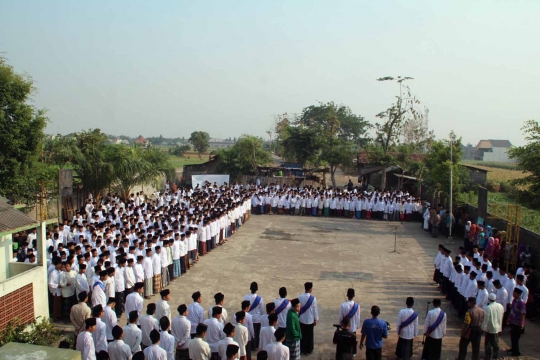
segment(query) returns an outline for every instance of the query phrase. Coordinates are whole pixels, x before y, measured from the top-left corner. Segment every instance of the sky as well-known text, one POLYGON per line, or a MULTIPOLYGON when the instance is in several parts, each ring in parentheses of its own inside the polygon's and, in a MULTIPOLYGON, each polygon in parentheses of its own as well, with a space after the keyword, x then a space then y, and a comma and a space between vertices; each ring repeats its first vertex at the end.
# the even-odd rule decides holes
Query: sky
POLYGON ((278 113, 300 113, 304 107, 330 101, 348 106, 374 124, 376 114, 388 108, 400 92, 396 84, 375 81, 382 76, 411 76, 411 90, 429 111, 429 125, 438 139, 447 137, 452 130, 466 142, 475 144, 481 139, 509 139, 515 146, 526 143, 521 128, 527 119, 540 120, 540 21, 540 0, 476 0, 340 1, 292 0, 279 2, 263 0, 199 1, 168 0, 142 1, 2 0, 0 4, 0 52, 17 71, 31 74, 38 90, 32 99, 36 107, 48 109, 49 124, 45 132, 64 134, 96 127, 111 135, 187 137, 194 131, 206 131, 215 139, 249 134, 267 137, 278 113))

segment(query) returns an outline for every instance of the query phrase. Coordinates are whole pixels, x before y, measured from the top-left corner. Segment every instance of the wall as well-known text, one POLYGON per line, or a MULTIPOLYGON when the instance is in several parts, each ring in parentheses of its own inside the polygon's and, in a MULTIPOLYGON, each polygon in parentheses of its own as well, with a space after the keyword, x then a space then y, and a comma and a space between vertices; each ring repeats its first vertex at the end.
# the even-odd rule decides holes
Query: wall
POLYGON ((9 276, 9 267, 6 265, 10 263, 13 256, 12 238, 11 234, 3 236, 0 236, 0 282, 6 280, 9 276))
MULTIPOLYGON (((520 232, 520 245, 531 246, 533 256, 532 257, 533 261, 537 266, 540 265, 540 251, 539 247, 540 241, 540 234, 531 231, 525 228, 521 227, 520 232)), ((490 218, 489 215, 485 222, 486 225, 490 225, 494 228, 501 230, 506 231, 507 227, 507 223, 505 220, 490 218)), ((471 219, 477 219, 478 215, 478 209, 471 205, 466 205, 467 211, 471 219)))
POLYGON ((492 152, 485 152, 483 157, 483 161, 500 162, 513 162, 514 160, 509 159, 507 151, 509 149, 505 148, 492 148, 492 152))
POLYGON ((487 172, 483 172, 469 168, 465 168, 469 171, 469 178, 471 182, 472 185, 480 185, 484 187, 486 187, 487 183, 487 172))
MULTIPOLYGON (((33 313, 35 317, 41 316, 47 318, 49 314, 48 307, 48 294, 46 260, 44 265, 42 254, 45 254, 45 245, 46 223, 43 221, 38 229, 37 244, 38 254, 38 265, 23 264, 9 262, 5 263, 0 267, 8 277, 0 280, 0 298, 8 296, 8 299, 19 297, 18 292, 23 291, 27 291, 30 284, 33 297, 33 313)), ((14 309, 11 305, 7 305, 9 311, 14 309)), ((0 308, 0 312, 5 312, 5 305, 4 308, 0 308)), ((3 303, 5 304, 11 304, 12 302, 3 303)), ((6 313, 13 315, 13 312, 6 313)), ((29 298, 28 293, 25 298, 29 298)))

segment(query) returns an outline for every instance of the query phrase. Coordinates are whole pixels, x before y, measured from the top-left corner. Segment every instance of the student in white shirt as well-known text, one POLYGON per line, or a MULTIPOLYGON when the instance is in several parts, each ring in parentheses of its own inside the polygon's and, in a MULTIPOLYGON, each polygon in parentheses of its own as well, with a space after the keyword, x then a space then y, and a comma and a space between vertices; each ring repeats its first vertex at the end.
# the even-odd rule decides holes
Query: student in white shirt
POLYGON ((245 358, 247 355, 247 346, 249 345, 248 336, 248 329, 244 326, 246 313, 244 311, 240 311, 235 314, 236 321, 235 330, 234 340, 239 344, 239 350, 238 354, 240 358, 245 358))
POLYGON ((171 320, 171 313, 170 306, 168 302, 170 299, 170 290, 166 289, 165 289, 160 292, 161 300, 159 300, 156 304, 156 309, 155 318, 159 320, 160 319, 164 316, 168 318, 170 322, 171 320))
POLYGON ((123 329, 123 339, 126 344, 131 347, 130 348, 133 355, 141 350, 142 332, 137 326, 138 321, 139 317, 137 311, 128 312, 128 323, 123 329))
POLYGON ((123 341, 123 330, 120 326, 116 325, 112 330, 112 334, 114 338, 114 341, 108 343, 108 353, 110 360, 130 360, 132 356, 132 352, 130 346, 123 341))
POLYGON ((93 335, 94 344, 95 348, 95 352, 98 353, 101 351, 107 351, 107 344, 106 327, 105 323, 101 320, 104 314, 104 310, 102 305, 98 305, 92 309, 92 315, 96 320, 96 329, 93 335))
POLYGON ((167 355, 166 351, 162 349, 159 345, 160 341, 160 333, 155 329, 149 333, 149 338, 152 344, 151 346, 147 347, 143 350, 145 360, 167 360, 167 355))
POLYGON ((162 316, 159 321, 161 330, 160 335, 160 341, 159 345, 162 349, 166 351, 167 355, 167 360, 175 360, 175 340, 174 336, 169 334, 170 325, 171 325, 169 318, 165 316, 162 316))
MULTIPOLYGON (((143 348, 148 347, 155 343, 151 339, 150 335, 153 330, 159 331, 159 322, 153 316, 155 312, 156 307, 155 303, 151 303, 147 305, 147 310, 146 315, 140 317, 139 320, 140 326, 142 333, 142 342, 143 348)), ((158 337, 159 333, 158 331, 158 337)))
POLYGON ((287 298, 287 290, 284 286, 279 289, 279 294, 280 298, 274 300, 275 307, 274 311, 278 317, 278 327, 286 329, 286 321, 287 313, 291 306, 290 302, 287 298))
POLYGON ((233 345, 238 346, 238 343, 233 339, 235 335, 235 327, 231 323, 227 323, 223 329, 224 334, 225 332, 226 337, 218 342, 218 349, 219 359, 222 360, 227 360, 227 356, 226 354, 227 348, 229 345, 233 345))
POLYGON ((268 360, 288 360, 290 357, 290 353, 289 348, 282 344, 285 339, 286 330, 282 328, 278 328, 274 334, 275 341, 273 343, 266 345, 265 350, 268 356, 268 360))
POLYGON ((273 343, 275 338, 274 335, 277 326, 278 320, 278 316, 274 313, 272 313, 268 315, 268 325, 261 328, 260 337, 260 349, 265 350, 266 346, 273 343))
POLYGON ((202 301, 202 294, 198 291, 192 294, 193 303, 188 306, 188 311, 187 318, 191 324, 191 338, 193 339, 196 333, 197 325, 204 322, 204 310, 200 304, 202 301))
POLYGON ((399 310, 396 330, 398 335, 398 341, 395 354, 399 359, 408 360, 412 357, 414 343, 414 339, 418 334, 418 313, 413 310, 414 300, 411 296, 406 299, 406 308, 399 310))
POLYGON ((81 358, 87 360, 96 360, 96 354, 95 347, 92 334, 96 328, 96 320, 94 317, 85 319, 85 331, 81 332, 77 337, 76 342, 76 350, 81 352, 81 358))
POLYGON ((253 338, 251 341, 251 349, 256 350, 259 346, 259 336, 261 328, 261 318, 265 312, 265 308, 264 301, 261 296, 257 295, 258 288, 258 284, 256 282, 252 282, 250 285, 251 294, 246 295, 243 299, 250 302, 250 306, 248 310, 247 310, 251 316, 253 320, 253 327, 254 331, 253 338))
POLYGON ((188 344, 190 340, 191 327, 191 323, 186 317, 188 311, 186 304, 181 304, 177 309, 179 315, 174 318, 172 322, 171 328, 171 332, 175 339, 175 343, 176 355, 180 358, 189 358, 189 353, 188 344))
POLYGON ((221 293, 217 293, 214 295, 215 305, 208 308, 208 318, 212 318, 212 311, 213 307, 217 306, 222 307, 222 314, 219 320, 223 324, 227 323, 227 320, 228 316, 227 312, 223 307, 224 299, 225 295, 220 292, 221 293))
POLYGON ((360 317, 361 313, 359 304, 354 302, 355 293, 354 289, 350 288, 347 291, 347 295, 348 301, 341 304, 338 322, 339 324, 346 316, 350 321, 350 331, 355 333, 358 328, 360 324, 360 317))
POLYGON ((107 341, 113 341, 114 339, 112 332, 112 330, 117 324, 118 323, 116 314, 114 310, 116 303, 116 299, 111 297, 107 302, 107 305, 104 310, 103 322, 105 323, 106 327, 106 333, 107 341))
POLYGON ((207 325, 203 324, 198 324, 196 328, 196 336, 192 339, 190 341, 188 345, 189 352, 189 356, 190 360, 210 360, 211 356, 212 356, 210 347, 208 343, 203 340, 206 335, 207 329, 207 325))

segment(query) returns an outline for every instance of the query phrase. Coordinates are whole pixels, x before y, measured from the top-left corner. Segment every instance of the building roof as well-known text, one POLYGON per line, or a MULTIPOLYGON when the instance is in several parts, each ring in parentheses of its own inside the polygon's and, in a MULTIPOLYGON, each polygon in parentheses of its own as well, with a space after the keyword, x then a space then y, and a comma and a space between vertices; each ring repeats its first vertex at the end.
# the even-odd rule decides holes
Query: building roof
POLYGON ((492 171, 486 169, 485 168, 472 165, 460 163, 459 165, 467 168, 473 170, 481 172, 484 172, 487 173, 492 171))
MULTIPOLYGON (((357 163, 360 164, 370 164, 370 161, 369 156, 367 152, 359 152, 357 156, 357 163)), ((414 153, 409 155, 409 160, 414 161, 422 161, 426 158, 426 154, 420 153, 414 153)), ((400 157, 398 156, 402 154, 398 152, 389 152, 388 154, 394 157, 400 157)))
POLYGON ((476 149, 481 149, 500 148, 510 148, 512 145, 509 140, 498 140, 491 139, 487 140, 480 140, 476 147, 476 149))
POLYGON ((144 144, 148 143, 148 140, 143 137, 141 134, 138 138, 134 140, 135 143, 144 144))
POLYGON ((8 204, 5 198, 0 197, 0 233, 7 232, 11 230, 15 230, 22 227, 26 227, 34 224, 37 226, 39 223, 22 212, 13 208, 14 207, 8 204))

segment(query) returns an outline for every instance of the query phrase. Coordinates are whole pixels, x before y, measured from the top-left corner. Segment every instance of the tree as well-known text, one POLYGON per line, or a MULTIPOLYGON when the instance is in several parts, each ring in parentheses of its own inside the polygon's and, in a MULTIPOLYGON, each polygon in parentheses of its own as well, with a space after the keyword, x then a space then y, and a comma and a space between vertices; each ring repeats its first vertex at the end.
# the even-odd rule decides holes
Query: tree
POLYGON ((208 150, 210 146, 209 142, 210 138, 209 134, 207 132, 197 131, 191 134, 189 141, 193 146, 195 150, 196 150, 199 157, 208 150))
POLYGON ((420 152, 426 152, 427 147, 434 138, 434 132, 429 130, 427 114, 429 109, 425 109, 425 113, 414 112, 410 118, 406 119, 403 125, 402 132, 403 144, 407 144, 417 151, 420 152))
POLYGON ((37 187, 36 168, 44 137, 44 129, 48 120, 44 110, 37 109, 28 103, 35 90, 32 78, 27 75, 17 74, 11 66, 7 64, 4 58, 0 57, 0 194, 13 202, 24 202, 28 204, 34 203, 37 187))
POLYGON ((328 165, 333 186, 336 187, 335 174, 338 166, 351 163, 355 156, 359 146, 365 143, 365 137, 370 125, 363 117, 355 114, 348 107, 330 102, 304 108, 301 114, 293 117, 292 121, 286 116, 282 116, 276 129, 282 148, 282 152, 286 159, 314 166, 328 165))
POLYGON ((187 144, 183 145, 177 145, 174 147, 168 149, 169 154, 181 157, 182 156, 188 151, 191 150, 191 146, 187 144))
POLYGON ((517 160, 517 168, 528 175, 520 179, 512 180, 512 183, 524 189, 520 191, 521 198, 527 199, 527 202, 537 207, 540 201, 540 126, 538 122, 534 120, 527 120, 522 128, 527 144, 523 146, 510 148, 508 152, 509 157, 517 160))
POLYGON ((450 180, 450 169, 452 168, 453 196, 455 201, 456 195, 463 191, 469 182, 468 171, 459 165, 462 150, 461 143, 461 138, 457 139, 452 133, 452 140, 433 141, 431 147, 424 160, 425 167, 424 182, 429 188, 435 197, 437 193, 442 192, 446 195, 446 199, 449 200, 450 180), (450 156, 450 145, 452 144, 452 162, 450 156))
POLYGON ((399 84, 400 94, 396 98, 396 102, 392 104, 387 110, 376 115, 383 122, 375 124, 376 131, 375 142, 380 149, 372 149, 372 157, 382 165, 382 171, 381 190, 385 189, 386 185, 386 170, 389 165, 395 158, 390 154, 391 149, 397 145, 399 141, 404 123, 422 116, 416 107, 420 102, 412 94, 409 87, 403 83, 414 78, 397 76, 397 78, 389 77, 378 78, 377 81, 394 81, 399 84))
POLYGON ((272 160, 270 152, 263 149, 263 138, 247 135, 242 135, 232 147, 217 150, 219 162, 217 165, 216 170, 220 173, 225 173, 230 175, 231 177, 236 178, 244 174, 257 174, 257 167, 269 164, 272 160))

